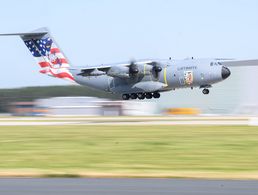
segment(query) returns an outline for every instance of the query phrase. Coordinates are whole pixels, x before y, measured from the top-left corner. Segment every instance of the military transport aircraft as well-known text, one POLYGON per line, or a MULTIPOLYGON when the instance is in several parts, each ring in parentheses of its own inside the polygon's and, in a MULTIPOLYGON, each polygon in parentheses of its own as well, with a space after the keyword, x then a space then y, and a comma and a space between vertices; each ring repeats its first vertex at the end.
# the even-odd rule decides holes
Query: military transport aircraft
POLYGON ((32 32, 24 33, 2 34, 0 35, 17 35, 21 37, 30 52, 37 61, 41 68, 40 73, 67 80, 96 89, 105 91, 110 93, 121 94, 122 100, 135 99, 144 99, 159 98, 161 92, 173 90, 180 88, 192 88, 197 87, 202 89, 203 94, 209 94, 209 89, 214 84, 224 80, 229 77, 231 73, 228 67, 233 66, 253 66, 258 65, 258 60, 239 60, 241 61, 226 59, 194 59, 174 60, 170 59, 164 60, 157 60, 153 59, 134 61, 127 63, 105 64, 100 64, 95 66, 73 67, 58 46, 50 34, 47 28, 41 28, 32 32))

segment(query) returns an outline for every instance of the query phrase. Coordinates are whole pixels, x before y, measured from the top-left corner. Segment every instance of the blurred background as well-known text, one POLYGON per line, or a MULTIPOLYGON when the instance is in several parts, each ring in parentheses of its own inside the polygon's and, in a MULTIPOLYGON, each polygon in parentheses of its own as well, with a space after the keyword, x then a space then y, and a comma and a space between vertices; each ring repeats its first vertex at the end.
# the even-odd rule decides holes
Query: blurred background
MULTIPOLYGON (((202 58, 211 57, 245 59, 258 59, 258 40, 258 2, 254 0, 231 0, 227 1, 219 0, 206 1, 202 0, 191 1, 185 0, 164 0, 120 1, 116 0, 104 1, 99 0, 93 1, 54 1, 46 0, 41 4, 31 0, 19 1, 12 0, 1 2, 0 12, 1 24, 0 33, 17 32, 26 32, 44 26, 48 27, 63 50, 74 66, 83 66, 124 61, 128 61, 132 59, 163 58, 183 59, 187 57, 202 58)), ((192 115, 201 114, 216 115, 220 114, 235 115, 253 115, 258 114, 258 91, 255 86, 258 81, 258 68, 249 67, 231 68, 232 73, 230 78, 223 82, 213 86, 209 95, 204 97, 200 89, 184 89, 164 93, 159 100, 151 100, 123 102, 116 96, 73 85, 65 81, 45 76, 38 73, 39 68, 19 37, 1 37, 0 52, 1 64, 0 79, 0 113, 6 114, 10 113, 17 115, 138 115, 188 114, 192 115)))

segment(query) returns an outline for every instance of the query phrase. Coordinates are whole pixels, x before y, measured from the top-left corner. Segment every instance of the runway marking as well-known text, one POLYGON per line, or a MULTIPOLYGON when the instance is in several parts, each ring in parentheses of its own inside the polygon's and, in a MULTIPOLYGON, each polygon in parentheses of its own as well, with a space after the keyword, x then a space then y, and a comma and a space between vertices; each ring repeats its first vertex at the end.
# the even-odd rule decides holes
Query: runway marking
POLYGON ((197 116, 193 117, 173 117, 169 116, 145 117, 137 116, 139 117, 20 117, 0 118, 0 126, 34 126, 45 125, 43 126, 50 125, 129 125, 133 126, 138 125, 233 125, 231 126, 238 125, 257 125, 258 118, 240 117, 224 117, 220 116, 208 117, 197 116))
POLYGON ((12 121, 4 122, 0 122, 0 126, 42 126, 61 125, 59 126, 66 125, 98 125, 96 126, 102 125, 117 126, 122 125, 131 126, 162 125, 227 125, 232 126, 247 125, 250 123, 247 121, 221 121, 217 120, 211 121, 164 121, 71 121, 67 120, 66 122, 51 122, 53 121, 46 122, 34 121, 36 122, 31 121, 17 122, 12 121))

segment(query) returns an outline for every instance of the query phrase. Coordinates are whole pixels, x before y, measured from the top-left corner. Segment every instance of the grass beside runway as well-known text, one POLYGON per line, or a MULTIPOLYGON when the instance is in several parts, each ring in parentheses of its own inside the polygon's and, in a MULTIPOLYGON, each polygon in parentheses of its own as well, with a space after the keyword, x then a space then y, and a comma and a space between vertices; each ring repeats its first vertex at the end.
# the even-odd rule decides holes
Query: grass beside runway
POLYGON ((38 176, 42 175, 55 176, 108 176, 175 177, 207 177, 214 178, 218 177, 237 178, 253 178, 258 179, 258 127, 236 126, 232 127, 228 126, 160 126, 156 125, 152 126, 77 126, 22 126, 0 127, 0 176, 38 176))

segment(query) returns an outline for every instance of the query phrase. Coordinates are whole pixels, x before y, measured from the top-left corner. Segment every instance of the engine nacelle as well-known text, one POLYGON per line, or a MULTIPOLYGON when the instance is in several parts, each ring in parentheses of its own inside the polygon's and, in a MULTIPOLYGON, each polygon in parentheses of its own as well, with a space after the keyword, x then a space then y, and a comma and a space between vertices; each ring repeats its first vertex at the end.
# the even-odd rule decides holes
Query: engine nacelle
POLYGON ((107 72, 108 77, 109 76, 123 78, 128 78, 130 77, 129 72, 129 67, 123 66, 115 66, 111 67, 107 72))
POLYGON ((146 64, 138 66, 139 71, 138 74, 139 75, 150 75, 152 72, 153 66, 151 65, 146 64))
POLYGON ((132 64, 129 66, 114 66, 110 68, 107 72, 108 77, 109 76, 123 78, 130 78, 136 76, 141 76, 153 74, 153 71, 159 71, 153 68, 157 68, 151 65, 147 64, 139 64, 141 65, 136 64, 132 64))

